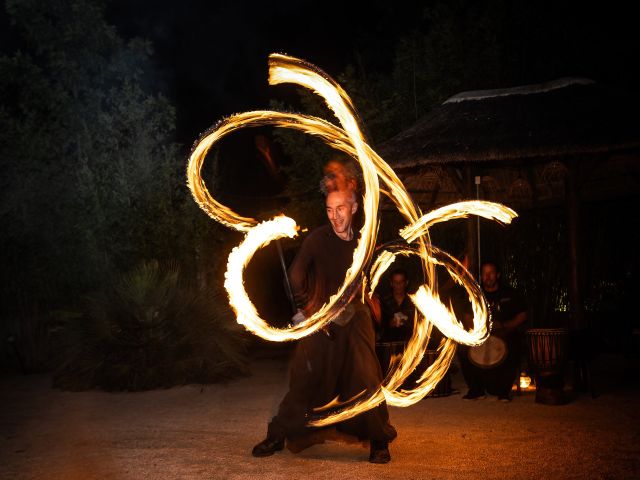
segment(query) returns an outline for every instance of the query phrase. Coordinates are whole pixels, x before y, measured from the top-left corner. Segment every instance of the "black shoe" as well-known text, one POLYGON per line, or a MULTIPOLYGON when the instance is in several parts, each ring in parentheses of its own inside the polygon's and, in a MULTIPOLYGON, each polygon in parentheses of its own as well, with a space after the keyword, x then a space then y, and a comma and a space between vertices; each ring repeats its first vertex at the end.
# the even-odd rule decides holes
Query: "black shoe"
POLYGON ((475 400, 487 398, 483 391, 481 392, 469 390, 467 394, 462 397, 463 400, 475 400))
POLYGON ((283 438, 268 437, 266 439, 259 443, 253 448, 252 453, 253 457, 264 457, 273 455, 277 451, 283 450, 285 442, 283 438))
POLYGON ((371 441, 370 454, 369 458, 369 462, 379 464, 383 464, 388 463, 391 459, 390 453, 388 449, 388 442, 376 441, 371 441))

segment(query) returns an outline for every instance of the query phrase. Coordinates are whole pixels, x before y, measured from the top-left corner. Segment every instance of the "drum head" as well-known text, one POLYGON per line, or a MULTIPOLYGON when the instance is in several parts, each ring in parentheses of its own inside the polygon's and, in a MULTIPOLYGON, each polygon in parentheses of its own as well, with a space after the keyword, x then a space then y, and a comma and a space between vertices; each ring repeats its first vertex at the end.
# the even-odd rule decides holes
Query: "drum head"
POLYGON ((471 363, 478 367, 486 369, 493 368, 501 364, 505 359, 507 355, 507 347, 505 342, 500 338, 491 334, 488 339, 480 346, 468 348, 468 357, 471 363))

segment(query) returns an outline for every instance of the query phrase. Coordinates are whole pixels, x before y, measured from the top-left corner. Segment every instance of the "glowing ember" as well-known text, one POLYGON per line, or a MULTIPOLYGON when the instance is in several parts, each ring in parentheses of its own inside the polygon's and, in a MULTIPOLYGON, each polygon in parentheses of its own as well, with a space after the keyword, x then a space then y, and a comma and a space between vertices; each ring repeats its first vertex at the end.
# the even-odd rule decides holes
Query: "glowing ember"
POLYGON ((197 142, 190 155, 187 173, 188 185, 196 202, 214 220, 246 234, 245 240, 229 254, 225 285, 238 322, 248 330, 268 340, 281 341, 299 339, 316 331, 337 316, 354 295, 365 267, 371 259, 376 242, 379 195, 381 191, 392 200, 408 224, 400 233, 407 243, 390 247, 379 255, 368 274, 368 291, 363 294, 371 295, 381 277, 398 255, 417 255, 421 260, 425 282, 411 298, 421 315, 416 315, 414 332, 405 350, 376 392, 363 392, 344 402, 336 401, 317 410, 319 417, 309 423, 318 427, 345 420, 374 407, 385 400, 391 405, 408 406, 422 399, 435 387, 445 374, 455 353, 456 342, 472 345, 481 344, 488 336, 490 328, 487 306, 479 287, 466 269, 454 258, 430 244, 428 229, 437 223, 470 215, 477 215, 507 224, 517 215, 511 209, 495 203, 479 201, 459 202, 422 215, 395 173, 364 141, 351 100, 338 84, 315 66, 298 59, 273 53, 269 58, 269 81, 272 85, 289 83, 305 87, 320 96, 337 117, 341 127, 316 117, 271 111, 260 111, 241 113, 223 120, 197 142), (244 269, 256 251, 277 238, 296 236, 299 228, 293 219, 283 216, 259 224, 255 219, 242 216, 216 201, 209 193, 201 176, 201 169, 207 153, 213 145, 225 136, 243 127, 267 125, 289 128, 319 137, 330 146, 347 154, 358 161, 363 173, 364 192, 363 209, 365 219, 353 257, 353 261, 339 290, 328 302, 304 322, 284 329, 273 328, 259 316, 243 286, 244 269), (466 331, 457 319, 451 308, 444 305, 438 296, 435 265, 442 265, 457 283, 465 288, 472 306, 474 317, 472 330, 466 331), (447 337, 440 344, 438 357, 421 376, 412 390, 400 389, 403 382, 420 363, 425 353, 433 324, 447 337), (385 185, 382 190, 379 185, 379 179, 385 185))
POLYGON ((519 381, 520 385, 520 388, 525 389, 529 388, 531 384, 531 377, 523 373, 520 377, 519 381))

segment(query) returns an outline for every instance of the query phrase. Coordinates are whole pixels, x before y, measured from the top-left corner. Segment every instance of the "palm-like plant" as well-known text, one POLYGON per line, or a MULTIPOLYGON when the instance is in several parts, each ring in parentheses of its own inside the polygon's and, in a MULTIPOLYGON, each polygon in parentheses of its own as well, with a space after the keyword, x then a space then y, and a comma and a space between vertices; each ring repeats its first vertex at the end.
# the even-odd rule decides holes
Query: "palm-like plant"
POLYGON ((99 387, 108 390, 141 390, 190 383, 211 383, 247 373, 245 342, 222 296, 202 292, 181 282, 179 270, 175 265, 161 266, 156 262, 146 262, 113 282, 106 292, 86 298, 84 316, 69 321, 64 331, 59 365, 54 374, 54 386, 75 390, 99 387))

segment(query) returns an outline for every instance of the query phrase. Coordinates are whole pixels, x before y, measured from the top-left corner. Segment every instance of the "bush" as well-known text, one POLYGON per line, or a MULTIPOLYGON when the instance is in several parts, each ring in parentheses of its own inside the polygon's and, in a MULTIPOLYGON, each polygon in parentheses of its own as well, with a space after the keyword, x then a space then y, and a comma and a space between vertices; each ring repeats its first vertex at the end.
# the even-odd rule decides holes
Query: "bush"
POLYGON ((233 319, 225 298, 202 291, 182 283, 178 268, 173 265, 162 267, 156 262, 146 262, 114 281, 105 293, 97 294, 86 299, 84 314, 76 319, 70 319, 61 332, 60 361, 54 375, 54 387, 75 390, 95 388, 136 391, 189 383, 207 383, 225 380, 248 373, 245 343, 240 329, 233 319))

